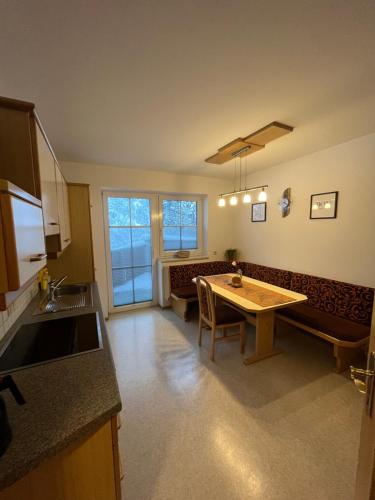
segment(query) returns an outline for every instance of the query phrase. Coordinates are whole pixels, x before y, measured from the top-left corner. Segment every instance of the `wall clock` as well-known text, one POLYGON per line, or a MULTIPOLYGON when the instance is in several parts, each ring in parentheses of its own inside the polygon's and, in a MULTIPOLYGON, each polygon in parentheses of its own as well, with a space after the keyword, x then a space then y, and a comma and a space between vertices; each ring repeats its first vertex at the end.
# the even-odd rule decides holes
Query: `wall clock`
POLYGON ((284 191, 279 202, 279 206, 281 211, 282 217, 284 217, 288 216, 290 212, 291 198, 291 188, 288 188, 284 190, 284 191))

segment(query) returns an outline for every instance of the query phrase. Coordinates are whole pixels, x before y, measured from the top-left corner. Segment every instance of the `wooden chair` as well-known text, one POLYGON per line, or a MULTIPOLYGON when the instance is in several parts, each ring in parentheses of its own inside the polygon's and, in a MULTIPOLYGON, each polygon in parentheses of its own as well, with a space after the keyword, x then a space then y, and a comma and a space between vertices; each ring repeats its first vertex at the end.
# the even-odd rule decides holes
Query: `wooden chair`
POLYGON ((245 351, 246 339, 246 321, 243 315, 239 312, 227 305, 215 305, 212 289, 210 284, 204 277, 198 276, 196 280, 199 306, 199 346, 201 346, 202 340, 202 330, 205 324, 211 331, 211 338, 210 359, 214 362, 215 354, 215 346, 217 342, 228 341, 236 338, 240 338, 240 351, 242 355, 245 351), (227 328, 239 326, 239 333, 227 335, 227 328), (222 330, 222 336, 216 336, 216 329, 222 330))

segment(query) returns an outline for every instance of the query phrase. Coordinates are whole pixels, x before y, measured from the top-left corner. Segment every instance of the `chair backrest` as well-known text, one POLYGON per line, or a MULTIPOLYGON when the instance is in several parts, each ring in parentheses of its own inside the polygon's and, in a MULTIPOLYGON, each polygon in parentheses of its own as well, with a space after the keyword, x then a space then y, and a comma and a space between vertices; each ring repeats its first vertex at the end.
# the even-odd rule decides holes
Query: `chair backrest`
POLYGON ((211 323, 215 322, 215 308, 213 294, 211 286, 209 282, 202 276, 198 276, 196 279, 197 290, 199 306, 199 313, 203 318, 211 323))

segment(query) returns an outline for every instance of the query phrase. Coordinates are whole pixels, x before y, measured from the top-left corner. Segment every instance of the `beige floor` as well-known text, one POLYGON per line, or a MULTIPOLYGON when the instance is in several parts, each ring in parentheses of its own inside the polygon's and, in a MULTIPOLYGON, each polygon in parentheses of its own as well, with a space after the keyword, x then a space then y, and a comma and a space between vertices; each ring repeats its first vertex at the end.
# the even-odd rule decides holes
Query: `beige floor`
MULTIPOLYGON (((123 424, 120 434, 120 448, 124 459, 126 475, 123 483, 123 499, 128 500, 234 500, 241 499, 352 500, 362 399, 346 376, 334 374, 331 347, 319 340, 294 330, 282 329, 276 343, 286 351, 282 354, 248 367, 243 366, 237 341, 217 346, 217 363, 211 363, 208 358, 208 333, 200 351, 197 345, 197 322, 184 323, 170 310, 150 308, 114 315, 108 321, 111 342, 123 401, 123 424)), ((249 325, 247 352, 251 352, 254 340, 254 329, 249 325)))

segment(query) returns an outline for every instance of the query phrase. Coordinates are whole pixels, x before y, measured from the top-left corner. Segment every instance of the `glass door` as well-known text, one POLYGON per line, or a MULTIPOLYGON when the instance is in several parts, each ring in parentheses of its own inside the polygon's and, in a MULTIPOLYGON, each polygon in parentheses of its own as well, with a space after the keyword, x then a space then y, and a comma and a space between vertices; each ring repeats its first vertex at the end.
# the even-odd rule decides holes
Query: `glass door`
POLYGON ((105 206, 107 221, 106 227, 107 259, 108 283, 109 281, 110 310, 113 311, 136 306, 152 305, 155 301, 153 249, 153 235, 152 226, 154 201, 152 196, 137 194, 113 193, 105 193, 105 206))

